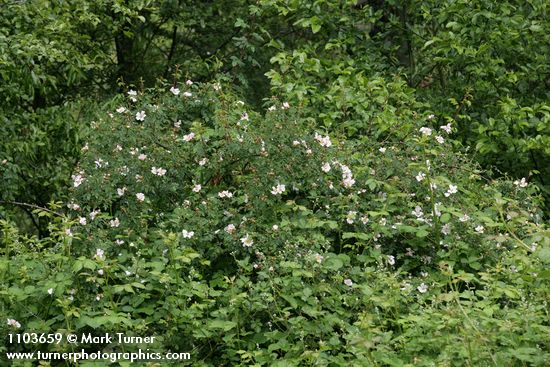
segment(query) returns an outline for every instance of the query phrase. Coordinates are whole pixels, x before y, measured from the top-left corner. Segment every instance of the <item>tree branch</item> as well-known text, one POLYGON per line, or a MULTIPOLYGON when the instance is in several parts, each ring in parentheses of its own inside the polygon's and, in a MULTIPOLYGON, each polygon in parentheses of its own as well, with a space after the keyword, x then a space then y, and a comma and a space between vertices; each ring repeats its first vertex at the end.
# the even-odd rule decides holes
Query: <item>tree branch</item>
POLYGON ((177 26, 174 26, 173 29, 172 35, 171 46, 167 59, 166 67, 165 69, 164 78, 167 79, 170 68, 170 66, 172 59, 174 55, 177 44, 177 26))
POLYGON ((10 201, 0 200, 0 204, 4 204, 20 206, 25 207, 42 210, 48 212, 57 216, 61 217, 64 215, 62 214, 54 211, 34 204, 25 203, 14 201, 10 201))

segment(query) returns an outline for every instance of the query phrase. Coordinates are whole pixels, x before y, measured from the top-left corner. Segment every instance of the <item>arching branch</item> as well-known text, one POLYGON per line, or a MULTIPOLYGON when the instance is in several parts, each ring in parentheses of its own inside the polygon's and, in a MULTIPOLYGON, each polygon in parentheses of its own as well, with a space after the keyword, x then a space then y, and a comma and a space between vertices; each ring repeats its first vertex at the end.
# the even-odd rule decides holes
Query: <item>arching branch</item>
POLYGON ((4 204, 20 206, 30 208, 42 210, 48 212, 57 216, 61 217, 64 215, 62 214, 54 211, 34 204, 25 203, 14 201, 10 201, 0 200, 0 204, 4 204))

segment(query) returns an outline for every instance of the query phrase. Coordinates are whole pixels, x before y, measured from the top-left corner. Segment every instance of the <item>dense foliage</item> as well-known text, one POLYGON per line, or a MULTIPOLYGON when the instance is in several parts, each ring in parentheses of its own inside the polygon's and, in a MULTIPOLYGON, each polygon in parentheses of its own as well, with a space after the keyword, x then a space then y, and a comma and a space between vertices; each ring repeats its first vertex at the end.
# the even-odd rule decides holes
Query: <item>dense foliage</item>
MULTIPOLYGON (((190 352, 193 358, 172 365, 339 366, 545 366, 550 358, 548 299, 550 286, 550 233, 547 227, 550 131, 548 96, 548 5, 543 1, 373 1, 227 0, 216 2, 168 1, 7 1, 0 19, 0 135, 0 173, 1 315, 4 319, 1 352, 12 351, 73 351, 71 344, 10 345, 8 332, 123 334, 130 336, 156 336, 156 343, 116 345, 83 343, 77 347, 90 351, 190 352)), ((123 360, 108 362, 80 361, 81 366, 134 364, 123 360)), ((148 361, 144 365, 159 366, 171 363, 148 361)), ((14 365, 35 365, 33 361, 17 361, 14 365)))

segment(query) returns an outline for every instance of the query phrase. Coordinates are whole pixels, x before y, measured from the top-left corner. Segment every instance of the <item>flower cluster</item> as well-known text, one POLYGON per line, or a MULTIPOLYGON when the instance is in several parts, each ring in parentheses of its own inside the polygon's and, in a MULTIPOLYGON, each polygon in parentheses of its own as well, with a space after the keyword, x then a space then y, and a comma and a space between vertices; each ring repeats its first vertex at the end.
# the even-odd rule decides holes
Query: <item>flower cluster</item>
POLYGON ((221 198, 231 198, 233 197, 233 193, 229 192, 231 191, 224 190, 220 192, 219 191, 218 196, 221 198))
POLYGON ((340 163, 340 167, 342 171, 342 185, 346 188, 351 188, 355 183, 351 169, 347 166, 340 163))
POLYGON ((314 138, 321 146, 326 147, 331 147, 332 145, 332 143, 329 136, 328 135, 324 137, 317 133, 315 133, 314 138))
POLYGON ((281 193, 285 192, 286 186, 283 184, 277 184, 277 185, 272 187, 271 192, 274 195, 283 194, 281 193))
POLYGON ((21 328, 21 325, 17 320, 8 318, 7 321, 7 325, 16 328, 21 328))
POLYGON ((158 176, 164 176, 166 173, 167 172, 166 169, 159 167, 160 168, 154 167, 151 168, 151 173, 158 176))
POLYGON ((251 247, 254 243, 254 241, 250 238, 249 234, 247 234, 242 238, 240 240, 242 243, 243 247, 251 247))
POLYGON ((144 112, 143 110, 138 112, 137 112, 135 116, 135 119, 138 121, 144 121, 146 116, 145 110, 144 112))
POLYGON ((524 188, 528 186, 528 184, 525 177, 524 177, 520 179, 522 180, 515 180, 513 184, 521 188, 524 188))
POLYGON ((78 174, 74 175, 71 176, 71 177, 73 181, 73 186, 76 188, 80 186, 85 180, 84 173, 84 171, 80 171, 78 174))
POLYGON ((183 136, 183 140, 187 142, 191 141, 195 136, 195 134, 194 133, 190 133, 188 134, 183 136))
POLYGON ((188 231, 184 229, 183 231, 182 229, 182 234, 183 238, 185 238, 189 239, 193 237, 194 236, 194 232, 192 231, 188 231))

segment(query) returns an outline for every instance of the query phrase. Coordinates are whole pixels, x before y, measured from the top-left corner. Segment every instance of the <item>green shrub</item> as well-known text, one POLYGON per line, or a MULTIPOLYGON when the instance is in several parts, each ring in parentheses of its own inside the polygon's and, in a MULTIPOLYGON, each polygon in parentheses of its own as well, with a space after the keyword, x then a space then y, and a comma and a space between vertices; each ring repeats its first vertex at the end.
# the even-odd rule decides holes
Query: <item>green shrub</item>
POLYGON ((549 356, 547 315, 549 234, 541 222, 536 187, 524 181, 487 180, 476 165, 455 151, 454 128, 430 118, 410 119, 404 131, 388 120, 383 131, 356 141, 322 131, 306 111, 273 97, 262 114, 251 110, 224 85, 188 83, 168 87, 116 96, 99 119, 91 123, 72 182, 67 212, 51 221, 51 237, 41 240, 21 236, 9 222, 3 222, 2 297, 4 317, 19 321, 23 330, 111 333, 159 337, 150 350, 191 352, 193 365, 406 365, 543 365, 549 356))

